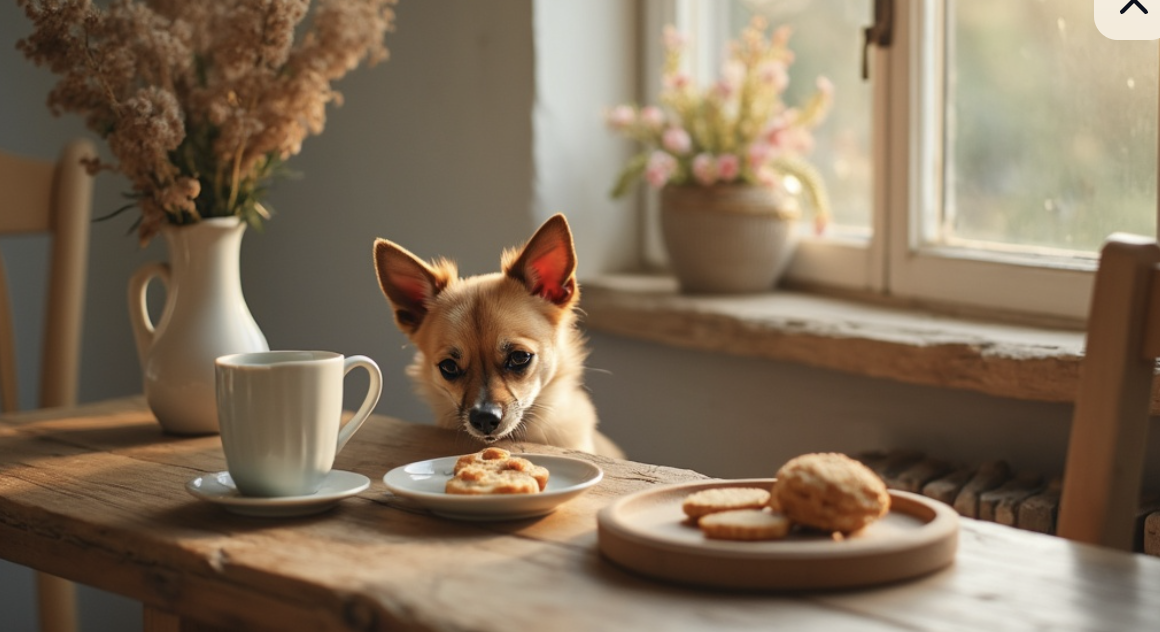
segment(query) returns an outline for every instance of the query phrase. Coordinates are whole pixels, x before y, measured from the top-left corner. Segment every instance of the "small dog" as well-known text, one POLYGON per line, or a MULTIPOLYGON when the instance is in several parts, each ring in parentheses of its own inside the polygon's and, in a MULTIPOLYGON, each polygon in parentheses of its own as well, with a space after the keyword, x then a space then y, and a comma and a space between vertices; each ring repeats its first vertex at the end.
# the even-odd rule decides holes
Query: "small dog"
POLYGON ((610 456, 624 456, 617 446, 596 430, 598 416, 581 383, 587 351, 576 325, 575 307, 580 296, 574 274, 576 257, 570 229, 563 215, 555 215, 544 223, 522 249, 504 251, 501 272, 459 279, 456 264, 443 258, 428 264, 392 241, 375 239, 374 258, 379 285, 394 311, 395 322, 417 348, 408 372, 420 393, 434 409, 438 427, 462 428, 470 435, 488 444, 503 439, 520 439, 610 456))

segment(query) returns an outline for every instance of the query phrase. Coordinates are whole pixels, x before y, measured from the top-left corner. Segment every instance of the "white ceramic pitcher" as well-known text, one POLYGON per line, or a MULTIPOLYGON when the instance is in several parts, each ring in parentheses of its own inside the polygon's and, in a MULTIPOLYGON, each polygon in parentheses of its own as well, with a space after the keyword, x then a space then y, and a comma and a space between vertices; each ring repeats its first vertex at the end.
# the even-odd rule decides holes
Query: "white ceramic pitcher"
POLYGON ((215 395, 215 358, 228 354, 265 351, 269 349, 266 339, 254 320, 243 297, 240 280, 240 245, 246 225, 237 217, 207 219, 185 226, 167 226, 161 230, 169 252, 170 263, 149 263, 135 272, 129 283, 129 314, 144 376, 144 392, 148 405, 165 431, 177 434, 206 434, 219 432, 215 395), (146 309, 146 289, 153 279, 160 280, 166 288, 165 306, 158 324, 153 323, 146 309))

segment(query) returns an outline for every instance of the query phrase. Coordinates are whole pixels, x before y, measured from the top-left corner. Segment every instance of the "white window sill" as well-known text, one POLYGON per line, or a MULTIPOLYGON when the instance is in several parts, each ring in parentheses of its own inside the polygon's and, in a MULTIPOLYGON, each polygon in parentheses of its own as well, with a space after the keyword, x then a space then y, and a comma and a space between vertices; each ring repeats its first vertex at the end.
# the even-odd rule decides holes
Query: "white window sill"
MULTIPOLYGON (((971 390, 996 396, 1047 402, 1072 403, 1078 380, 1084 341, 1083 331, 995 323, 790 291, 747 296, 688 296, 677 293, 675 279, 662 276, 620 274, 595 277, 582 283, 582 305, 587 329, 691 349, 758 357, 929 386, 971 390)), ((1160 411, 1154 394, 1153 411, 1160 411)))

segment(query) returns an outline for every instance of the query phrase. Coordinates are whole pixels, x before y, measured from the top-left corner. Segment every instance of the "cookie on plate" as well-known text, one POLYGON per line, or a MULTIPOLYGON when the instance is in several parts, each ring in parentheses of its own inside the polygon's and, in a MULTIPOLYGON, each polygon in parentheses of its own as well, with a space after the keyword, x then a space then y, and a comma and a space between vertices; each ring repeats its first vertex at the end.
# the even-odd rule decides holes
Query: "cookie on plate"
POLYGON ((449 494, 472 495, 505 494, 532 494, 541 492, 539 484, 535 478, 528 473, 516 470, 503 470, 491 469, 479 466, 469 466, 461 470, 455 476, 448 480, 445 486, 445 492, 449 494))
POLYGON ((490 447, 478 452, 464 455, 458 458, 453 473, 457 473, 468 466, 475 465, 498 466, 512 457, 511 453, 506 449, 495 447, 490 447))
POLYGON ((766 506, 770 499, 770 492, 766 489, 750 487, 720 487, 697 491, 686 497, 682 504, 682 510, 690 519, 695 521, 710 514, 725 511, 745 509, 759 509, 766 506))
POLYGON ((781 539, 787 535, 792 525, 790 521, 785 515, 765 509, 743 509, 719 512, 704 516, 698 523, 706 538, 717 539, 751 541, 781 539))
POLYGON ((503 448, 490 447, 479 452, 459 457, 453 470, 455 475, 445 486, 446 493, 461 494, 493 494, 534 493, 542 491, 546 488, 550 473, 546 468, 534 464, 525 458, 514 456, 503 448), (534 482, 534 489, 528 489, 526 478, 534 482))
POLYGON ((882 480, 865 465, 841 453, 814 453, 799 456, 789 461, 778 471, 772 494, 775 503, 792 522, 819 530, 846 534, 858 531, 887 513, 890 506, 890 497, 882 480))

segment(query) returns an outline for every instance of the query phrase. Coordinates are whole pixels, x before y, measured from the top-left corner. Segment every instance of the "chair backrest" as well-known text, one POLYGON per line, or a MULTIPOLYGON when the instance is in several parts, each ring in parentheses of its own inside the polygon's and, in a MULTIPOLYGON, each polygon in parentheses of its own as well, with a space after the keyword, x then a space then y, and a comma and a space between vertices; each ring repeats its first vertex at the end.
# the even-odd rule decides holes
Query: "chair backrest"
POLYGON ((1056 533, 1070 539, 1132 551, 1136 518, 1139 506, 1156 360, 1160 353, 1160 248, 1154 239, 1116 233, 1109 237, 1102 249, 1089 312, 1085 352, 1074 409, 1056 533))
MULTIPOLYGON (((0 235, 46 233, 51 239, 41 372, 39 408, 76 404, 82 320, 86 279, 93 180, 82 164, 82 158, 96 158, 96 149, 88 140, 76 140, 66 146, 56 162, 32 160, 0 152, 0 235)), ((70 582, 37 572, 37 588, 40 629, 44 632, 72 632, 77 629, 75 591, 70 582)), ((0 413, 18 409, 18 391, 11 303, 3 261, 0 256, 0 413)))
MULTIPOLYGON (((79 363, 81 327, 86 277, 93 180, 80 161, 84 158, 96 157, 95 147, 88 140, 77 140, 67 145, 56 162, 32 160, 0 152, 0 235, 46 233, 52 236, 42 359, 39 408, 75 404, 79 363)), ((17 409, 17 380, 11 304, 3 262, 0 258, 0 411, 8 412, 17 409)))

